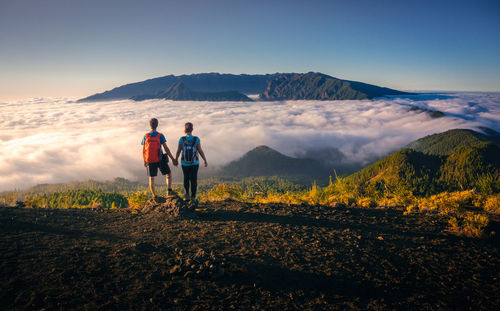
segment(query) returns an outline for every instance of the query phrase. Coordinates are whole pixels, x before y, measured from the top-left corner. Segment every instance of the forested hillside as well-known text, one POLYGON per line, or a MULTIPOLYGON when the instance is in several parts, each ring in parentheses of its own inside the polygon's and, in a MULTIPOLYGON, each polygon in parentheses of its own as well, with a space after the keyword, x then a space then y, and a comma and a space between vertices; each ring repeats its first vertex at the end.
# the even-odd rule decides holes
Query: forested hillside
POLYGON ((499 145, 500 143, 500 134, 490 129, 486 129, 488 134, 484 134, 470 129, 452 129, 452 130, 423 137, 409 144, 408 147, 415 150, 428 154, 439 155, 449 155, 456 151, 459 148, 463 146, 476 146, 483 142, 490 142, 499 145))

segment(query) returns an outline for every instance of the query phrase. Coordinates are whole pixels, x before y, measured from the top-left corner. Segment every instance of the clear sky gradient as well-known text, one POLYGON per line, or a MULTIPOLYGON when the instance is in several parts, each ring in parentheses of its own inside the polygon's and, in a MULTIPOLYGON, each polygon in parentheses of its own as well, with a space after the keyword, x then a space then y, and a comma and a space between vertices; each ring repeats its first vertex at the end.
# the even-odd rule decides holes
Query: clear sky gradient
POLYGON ((142 1, 0 0, 0 101, 34 97, 82 97, 127 83, 170 74, 185 74, 205 72, 238 73, 259 73, 319 71, 339 78, 350 79, 403 90, 500 91, 500 0, 450 1, 355 0, 343 1, 247 1, 232 0, 224 1, 142 1))

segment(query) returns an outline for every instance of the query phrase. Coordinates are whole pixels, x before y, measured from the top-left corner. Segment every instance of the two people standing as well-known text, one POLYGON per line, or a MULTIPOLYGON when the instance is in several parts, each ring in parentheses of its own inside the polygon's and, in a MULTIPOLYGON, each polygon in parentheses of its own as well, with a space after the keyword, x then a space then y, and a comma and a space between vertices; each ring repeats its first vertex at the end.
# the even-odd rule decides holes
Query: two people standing
POLYGON ((167 191, 167 195, 175 194, 171 188, 171 184, 172 180, 170 167, 168 165, 168 158, 171 159, 174 166, 178 166, 178 158, 182 152, 181 164, 183 170, 185 195, 186 199, 196 201, 197 179, 197 175, 199 166, 198 153, 200 154, 204 162, 206 168, 208 164, 198 137, 192 135, 193 129, 193 124, 189 122, 185 124, 184 132, 187 135, 180 138, 175 159, 167 146, 164 135, 156 131, 158 124, 158 120, 154 117, 150 122, 151 131, 145 134, 141 144, 143 145, 143 152, 144 166, 146 167, 149 178, 149 186, 154 199, 156 197, 155 182, 155 178, 159 169, 162 174, 166 176, 167 191), (162 152, 162 146, 165 151, 165 153, 162 152))

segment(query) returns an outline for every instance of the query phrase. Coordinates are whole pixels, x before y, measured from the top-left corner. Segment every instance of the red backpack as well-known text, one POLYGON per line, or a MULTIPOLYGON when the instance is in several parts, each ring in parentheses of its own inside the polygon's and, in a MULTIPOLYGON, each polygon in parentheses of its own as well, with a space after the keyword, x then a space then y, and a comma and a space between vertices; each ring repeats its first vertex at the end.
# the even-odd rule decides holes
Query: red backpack
POLYGON ((143 157, 145 162, 150 163, 155 163, 160 162, 159 155, 161 144, 160 139, 161 133, 159 133, 154 137, 150 136, 149 132, 146 135, 146 139, 143 148, 143 157))

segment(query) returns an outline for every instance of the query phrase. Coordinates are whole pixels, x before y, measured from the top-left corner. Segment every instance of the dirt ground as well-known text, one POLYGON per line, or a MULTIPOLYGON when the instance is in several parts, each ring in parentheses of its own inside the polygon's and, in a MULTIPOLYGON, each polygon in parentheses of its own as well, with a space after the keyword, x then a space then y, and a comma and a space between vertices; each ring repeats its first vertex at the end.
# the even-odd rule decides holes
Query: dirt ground
MULTIPOLYGON (((403 216, 402 211, 390 209, 336 208, 317 206, 260 205, 227 201, 201 204, 196 215, 179 219, 156 213, 135 213, 129 210, 55 210, 0 208, 0 303, 2 309, 31 310, 75 309, 94 310, 158 310, 342 310, 349 309, 389 310, 500 310, 500 270, 498 234, 479 239, 460 237, 447 232, 445 220, 433 215, 403 216), (200 248, 217 258, 217 272, 209 273, 212 262, 200 263, 200 272, 186 272, 200 248)), ((498 223, 493 223, 489 230, 497 231, 498 223)))

